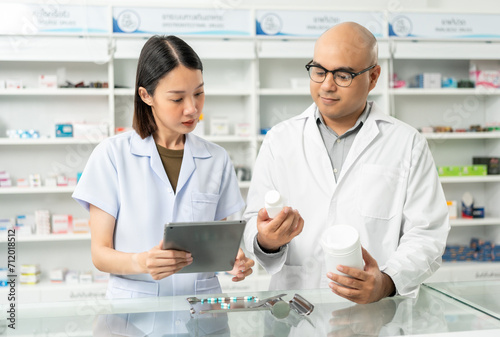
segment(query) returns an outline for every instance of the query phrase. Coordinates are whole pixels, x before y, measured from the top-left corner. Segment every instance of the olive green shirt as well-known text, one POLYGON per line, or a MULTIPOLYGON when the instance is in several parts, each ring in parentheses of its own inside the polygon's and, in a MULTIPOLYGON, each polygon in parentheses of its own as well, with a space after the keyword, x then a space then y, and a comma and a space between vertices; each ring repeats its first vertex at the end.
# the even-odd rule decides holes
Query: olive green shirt
POLYGON ((181 167, 183 156, 184 150, 174 150, 168 149, 157 144, 156 144, 160 157, 168 178, 171 184, 174 191, 176 191, 177 184, 181 167))

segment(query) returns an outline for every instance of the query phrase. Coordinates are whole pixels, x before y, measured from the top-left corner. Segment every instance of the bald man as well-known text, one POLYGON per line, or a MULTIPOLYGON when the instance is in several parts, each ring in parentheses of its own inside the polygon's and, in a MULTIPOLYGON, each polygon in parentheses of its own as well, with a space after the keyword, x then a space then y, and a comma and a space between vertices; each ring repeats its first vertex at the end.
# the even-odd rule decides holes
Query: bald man
POLYGON ((256 161, 245 213, 248 222, 245 234, 246 247, 272 276, 270 289, 302 289, 330 287, 333 293, 358 303, 370 303, 391 295, 416 296, 421 283, 439 268, 449 229, 447 205, 426 140, 413 128, 392 117, 374 102, 367 101, 369 92, 376 86, 381 70, 377 62, 377 41, 367 29, 355 23, 341 23, 325 32, 316 42, 313 59, 306 66, 310 79, 310 91, 314 103, 301 114, 274 126, 266 136, 256 161), (334 270, 327 270, 320 241, 326 229, 337 224, 347 224, 357 229, 363 249, 364 270, 340 265, 334 270), (264 195, 270 190, 278 190, 288 205, 275 218, 270 218, 264 207, 264 195))

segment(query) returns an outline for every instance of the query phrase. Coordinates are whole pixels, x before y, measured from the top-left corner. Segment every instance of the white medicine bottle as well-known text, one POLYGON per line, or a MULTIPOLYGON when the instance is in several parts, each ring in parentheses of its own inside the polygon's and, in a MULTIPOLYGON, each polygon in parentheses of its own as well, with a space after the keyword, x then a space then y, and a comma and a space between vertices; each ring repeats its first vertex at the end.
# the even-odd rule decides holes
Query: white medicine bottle
POLYGON ((266 193, 265 198, 265 207, 268 214, 270 218, 275 218, 281 211, 284 206, 283 199, 278 191, 274 190, 271 190, 266 193))
POLYGON ((326 229, 321 240, 321 245, 325 254, 326 271, 345 276, 347 275, 337 270, 337 266, 340 265, 357 268, 363 270, 363 263, 361 245, 358 231, 354 227, 346 225, 335 225, 326 229))

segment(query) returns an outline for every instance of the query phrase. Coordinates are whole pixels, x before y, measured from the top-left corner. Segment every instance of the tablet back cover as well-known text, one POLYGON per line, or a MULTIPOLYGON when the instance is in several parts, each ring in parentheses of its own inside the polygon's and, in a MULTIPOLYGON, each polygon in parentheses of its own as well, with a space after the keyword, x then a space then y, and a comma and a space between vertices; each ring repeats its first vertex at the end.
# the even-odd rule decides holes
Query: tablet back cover
POLYGON ((232 270, 244 230, 246 221, 242 220, 236 221, 193 222, 187 222, 167 223, 165 226, 163 249, 172 249, 186 251, 191 253, 193 257, 193 263, 183 268, 179 273, 211 272, 226 271, 232 270))

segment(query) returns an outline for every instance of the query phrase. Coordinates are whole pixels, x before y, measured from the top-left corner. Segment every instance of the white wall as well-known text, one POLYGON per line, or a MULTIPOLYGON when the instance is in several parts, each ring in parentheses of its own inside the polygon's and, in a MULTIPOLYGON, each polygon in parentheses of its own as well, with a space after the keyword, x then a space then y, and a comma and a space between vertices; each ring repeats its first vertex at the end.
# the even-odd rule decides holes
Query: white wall
POLYGON ((0 3, 4 2, 33 3, 51 5, 65 4, 84 5, 104 5, 109 4, 117 6, 125 6, 129 5, 140 6, 183 7, 222 8, 268 8, 291 9, 312 9, 335 10, 387 10, 391 12, 404 11, 425 11, 479 13, 500 13, 500 7, 497 0, 477 0, 473 1, 469 0, 356 0, 349 3, 345 0, 312 0, 308 1, 300 0, 185 0, 181 1, 177 0, 66 0, 0 0, 0 3))

